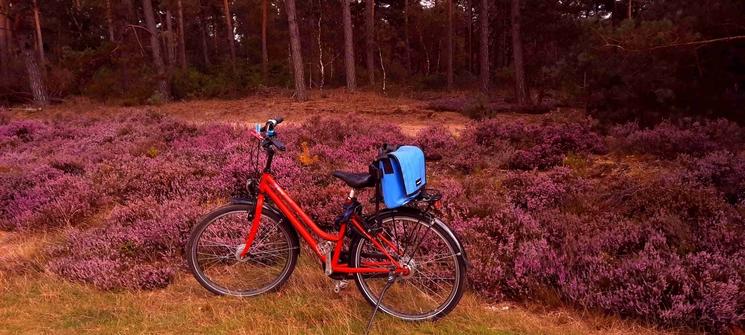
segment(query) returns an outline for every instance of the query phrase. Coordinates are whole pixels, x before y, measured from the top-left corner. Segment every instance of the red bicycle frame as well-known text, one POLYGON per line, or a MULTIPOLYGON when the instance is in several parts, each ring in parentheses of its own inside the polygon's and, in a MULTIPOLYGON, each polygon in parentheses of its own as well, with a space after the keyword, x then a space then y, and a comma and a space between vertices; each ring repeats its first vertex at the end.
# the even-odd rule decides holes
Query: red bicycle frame
POLYGON ((372 243, 385 257, 388 261, 364 262, 361 267, 350 267, 346 264, 339 263, 340 254, 343 248, 345 234, 348 227, 346 222, 342 223, 337 234, 333 234, 323 231, 293 200, 277 183, 273 176, 265 171, 261 176, 258 187, 258 195, 252 225, 247 237, 245 246, 240 257, 246 257, 259 229, 261 215, 266 197, 268 196, 281 212, 290 222, 295 229, 307 243, 323 264, 327 262, 327 256, 322 253, 316 241, 308 230, 307 226, 316 235, 322 239, 328 241, 335 242, 331 263, 332 272, 343 273, 388 273, 393 272, 407 276, 409 269, 402 267, 399 263, 383 246, 380 241, 395 252, 399 253, 395 245, 382 234, 377 235, 377 239, 372 237, 362 225, 358 215, 353 214, 349 221, 353 227, 372 243))

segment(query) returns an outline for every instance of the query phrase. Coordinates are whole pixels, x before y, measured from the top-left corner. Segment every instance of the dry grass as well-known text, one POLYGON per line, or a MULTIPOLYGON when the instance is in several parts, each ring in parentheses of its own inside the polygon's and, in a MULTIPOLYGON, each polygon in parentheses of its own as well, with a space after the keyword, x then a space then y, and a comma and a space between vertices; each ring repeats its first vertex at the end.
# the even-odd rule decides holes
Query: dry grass
MULTIPOLYGON (((442 125, 454 132, 461 130, 468 118, 456 112, 437 111, 429 109, 427 101, 401 97, 386 97, 373 92, 365 92, 349 93, 342 89, 320 91, 312 91, 312 99, 305 102, 297 102, 286 96, 269 95, 265 96, 257 95, 237 100, 194 100, 170 103, 161 106, 118 107, 105 105, 82 98, 71 99, 63 104, 51 106, 41 111, 20 109, 12 109, 10 114, 14 117, 27 118, 62 118, 74 115, 94 115, 103 116, 129 113, 135 110, 151 110, 160 111, 193 122, 210 122, 251 123, 262 122, 273 116, 284 116, 288 122, 301 122, 312 116, 328 116, 344 118, 348 113, 360 114, 378 120, 399 124, 404 133, 413 135, 419 130, 430 125, 442 125)), ((567 110, 562 110, 547 116, 512 113, 500 114, 494 117, 507 120, 522 119, 529 121, 541 119, 545 117, 555 118, 575 112, 567 110)))
MULTIPOLYGON (((332 283, 310 260, 303 258, 298 269, 288 283, 281 291, 254 298, 243 299, 213 296, 199 285, 186 273, 180 273, 174 284, 163 290, 148 292, 104 292, 85 285, 64 281, 50 274, 32 271, 21 274, 7 274, 0 276, 0 334, 25 334, 44 333, 67 334, 93 333, 100 334, 145 333, 165 334, 218 333, 247 334, 362 334, 372 308, 363 300, 353 285, 338 295, 332 292, 332 283)), ((659 331, 611 317, 592 315, 581 315, 574 311, 558 309, 538 313, 515 303, 487 304, 469 292, 455 311, 441 321, 422 323, 405 323, 383 315, 377 317, 373 334, 653 334, 663 334, 659 331)))

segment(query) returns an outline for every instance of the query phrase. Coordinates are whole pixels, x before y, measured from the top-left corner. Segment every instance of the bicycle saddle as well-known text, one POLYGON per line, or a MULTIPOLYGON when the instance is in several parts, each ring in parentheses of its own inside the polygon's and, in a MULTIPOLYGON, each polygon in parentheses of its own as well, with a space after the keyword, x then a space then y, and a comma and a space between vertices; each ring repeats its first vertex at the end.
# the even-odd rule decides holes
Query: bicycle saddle
POLYGON ((341 171, 334 171, 332 174, 333 176, 342 180, 349 186, 355 189, 359 189, 363 188, 375 186, 375 180, 371 174, 366 172, 361 173, 341 171))

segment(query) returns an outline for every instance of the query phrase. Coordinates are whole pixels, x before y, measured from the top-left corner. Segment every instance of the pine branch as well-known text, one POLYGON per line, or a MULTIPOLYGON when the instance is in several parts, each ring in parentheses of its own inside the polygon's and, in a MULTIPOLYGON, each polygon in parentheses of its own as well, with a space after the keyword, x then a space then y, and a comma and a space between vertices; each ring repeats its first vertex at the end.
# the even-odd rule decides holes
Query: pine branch
POLYGON ((641 52, 680 47, 698 46, 717 43, 724 42, 740 40, 745 40, 745 35, 739 35, 737 36, 733 36, 697 41, 685 42, 656 46, 647 48, 637 49, 631 49, 625 47, 619 43, 608 43, 608 39, 601 36, 606 42, 604 47, 609 47, 631 52, 641 52))

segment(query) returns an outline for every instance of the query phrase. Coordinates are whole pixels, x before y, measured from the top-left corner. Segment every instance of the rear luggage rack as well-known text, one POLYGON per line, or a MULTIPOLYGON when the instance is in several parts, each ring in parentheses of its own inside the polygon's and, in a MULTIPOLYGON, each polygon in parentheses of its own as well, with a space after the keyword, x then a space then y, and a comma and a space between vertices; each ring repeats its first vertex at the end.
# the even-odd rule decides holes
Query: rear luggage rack
POLYGON ((431 203, 433 203, 437 201, 442 199, 442 192, 436 189, 425 188, 421 192, 414 200, 418 202, 431 203))

